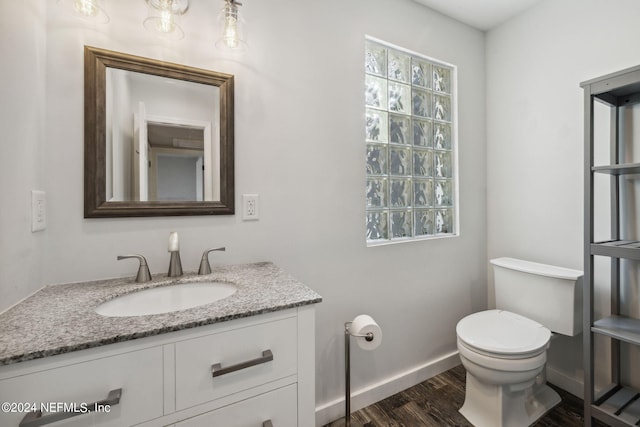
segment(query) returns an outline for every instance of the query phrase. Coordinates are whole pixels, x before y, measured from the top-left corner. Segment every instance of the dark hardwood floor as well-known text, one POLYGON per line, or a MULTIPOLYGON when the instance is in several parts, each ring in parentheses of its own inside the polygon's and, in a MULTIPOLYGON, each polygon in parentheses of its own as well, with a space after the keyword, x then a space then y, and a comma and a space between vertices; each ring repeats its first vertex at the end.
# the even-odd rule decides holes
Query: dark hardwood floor
MULTIPOLYGON (((364 408, 352 414, 352 423, 356 422, 368 427, 429 427, 452 426, 472 426, 458 411, 464 401, 465 369, 460 365, 439 375, 372 405, 364 408)), ((583 425, 583 404, 582 400, 564 391, 554 387, 561 397, 563 401, 533 425, 539 427, 570 427, 583 425)), ((324 427, 332 427, 340 421, 328 424, 324 427)))

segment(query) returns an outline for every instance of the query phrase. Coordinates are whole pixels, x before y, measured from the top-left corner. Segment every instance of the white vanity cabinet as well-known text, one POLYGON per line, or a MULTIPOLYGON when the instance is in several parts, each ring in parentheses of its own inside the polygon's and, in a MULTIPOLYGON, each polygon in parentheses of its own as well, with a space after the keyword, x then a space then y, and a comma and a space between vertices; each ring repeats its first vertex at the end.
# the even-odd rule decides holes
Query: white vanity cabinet
MULTIPOLYGON (((67 409, 79 414, 64 421, 59 421, 53 425, 76 426, 84 426, 89 425, 118 427, 124 425, 133 425, 152 418, 157 418, 163 415, 163 382, 162 378, 163 362, 162 349, 158 347, 150 348, 102 357, 95 353, 87 359, 77 357, 81 352, 72 355, 11 365, 0 370, 0 401, 6 406, 6 402, 15 407, 3 407, 0 413, 0 425, 8 427, 19 425, 25 414, 35 407, 40 410, 42 405, 60 415, 67 409), (83 413, 89 404, 106 399, 110 391, 122 390, 119 402, 104 408, 104 412, 83 413), (56 406, 67 404, 67 408, 56 406), (50 409, 46 405, 54 405, 50 409)), ((45 413, 41 421, 49 420, 45 413)))
POLYGON ((236 427, 297 427, 297 416, 295 408, 296 394, 296 385, 292 384, 242 401, 177 423, 175 427, 192 427, 213 426, 236 427))
MULTIPOLYGON (((286 427, 315 425, 314 367, 315 353, 315 316, 313 304, 295 308, 238 319, 40 359, 0 366, 0 402, 26 403, 57 402, 82 405, 105 399, 111 390, 122 389, 119 403, 112 406, 109 413, 82 414, 57 422, 52 426, 170 426, 180 427, 210 425, 230 427, 261 426, 286 427)), ((0 425, 4 427, 18 426, 25 414, 4 412, 0 413, 0 425)))
POLYGON ((182 341, 175 344, 176 390, 176 409, 180 410, 263 384, 297 374, 296 342, 297 338, 297 323, 295 318, 285 318, 245 328, 241 328, 182 341), (220 366, 218 372, 212 372, 212 364, 220 366))

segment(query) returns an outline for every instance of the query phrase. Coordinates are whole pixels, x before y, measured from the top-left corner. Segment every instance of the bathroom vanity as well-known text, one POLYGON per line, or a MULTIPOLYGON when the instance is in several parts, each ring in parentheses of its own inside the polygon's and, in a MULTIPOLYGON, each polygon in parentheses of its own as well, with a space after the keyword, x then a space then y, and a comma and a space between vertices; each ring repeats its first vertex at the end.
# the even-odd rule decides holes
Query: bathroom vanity
POLYGON ((95 313, 96 307, 117 296, 147 288, 175 284, 176 280, 164 278, 141 284, 125 279, 47 286, 0 316, 0 402, 7 402, 0 413, 0 426, 38 425, 61 418, 69 418, 54 424, 68 426, 94 425, 103 426, 195 426, 208 425, 241 426, 306 426, 315 424, 315 320, 314 304, 322 298, 269 262, 244 265, 219 267, 207 276, 188 275, 180 278, 179 283, 206 281, 233 283, 239 289, 231 296, 209 304, 175 312, 141 316, 107 317, 95 313), (47 411, 40 417, 27 413, 42 407, 47 411), (84 413, 97 402, 96 412, 84 413))

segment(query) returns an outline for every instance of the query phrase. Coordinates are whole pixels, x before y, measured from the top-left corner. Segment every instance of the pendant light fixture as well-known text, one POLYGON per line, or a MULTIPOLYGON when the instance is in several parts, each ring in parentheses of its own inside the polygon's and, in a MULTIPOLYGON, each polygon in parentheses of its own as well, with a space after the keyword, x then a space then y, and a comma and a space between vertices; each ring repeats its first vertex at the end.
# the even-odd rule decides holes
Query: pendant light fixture
POLYGON ((58 4, 62 5, 68 10, 69 10, 76 16, 92 22, 103 24, 108 23, 110 19, 105 10, 103 5, 104 1, 102 0, 58 0, 58 4))
POLYGON ((180 17, 186 13, 189 7, 189 0, 145 0, 148 6, 148 16, 143 22, 143 26, 148 30, 165 38, 173 40, 178 40, 184 38, 184 32, 179 23, 180 17))
MULTIPOLYGON (((180 24, 181 17, 189 11, 189 0, 145 0, 148 9, 147 16, 143 21, 144 28, 153 33, 169 40, 181 40, 185 34, 180 24)), ((239 15, 239 7, 243 4, 237 0, 223 0, 224 5, 220 14, 220 23, 221 35, 214 45, 219 49, 232 52, 243 52, 249 48, 243 36, 243 21, 239 15)), ((110 19, 105 10, 104 4, 105 0, 57 0, 57 3, 62 5, 76 16, 92 22, 101 23, 108 23, 110 19)))
POLYGON ((236 0, 224 0, 225 4, 221 14, 222 20, 222 33, 221 38, 214 44, 220 49, 236 51, 243 51, 247 49, 247 45, 242 36, 241 22, 239 18, 238 9, 242 4, 236 0))

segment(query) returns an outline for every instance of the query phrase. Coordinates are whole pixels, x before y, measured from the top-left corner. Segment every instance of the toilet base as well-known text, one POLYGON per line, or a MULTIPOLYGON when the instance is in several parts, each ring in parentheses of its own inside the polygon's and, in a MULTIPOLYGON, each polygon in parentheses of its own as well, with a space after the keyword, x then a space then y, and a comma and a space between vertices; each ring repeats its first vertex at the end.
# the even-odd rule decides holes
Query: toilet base
POLYGON ((534 385, 523 390, 511 391, 508 385, 499 385, 482 383, 467 372, 466 379, 465 402, 459 412, 472 424, 476 427, 520 427, 529 426, 558 404, 561 400, 559 395, 547 385, 544 379, 544 375, 539 375, 534 385))

